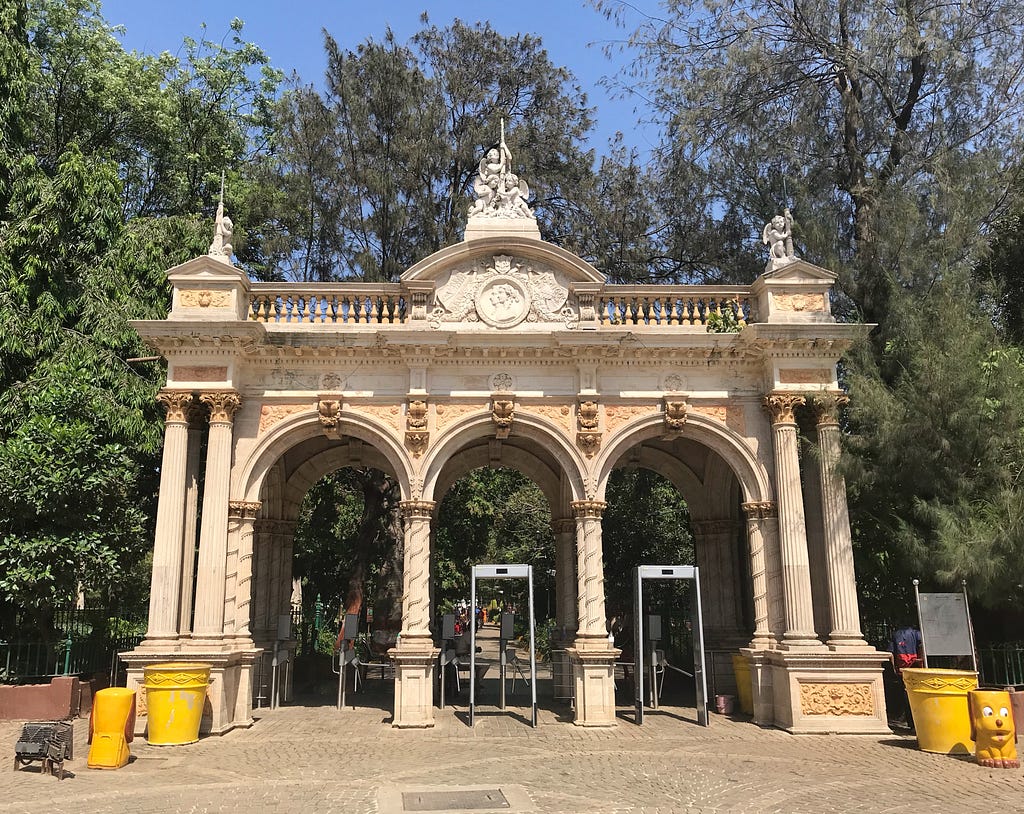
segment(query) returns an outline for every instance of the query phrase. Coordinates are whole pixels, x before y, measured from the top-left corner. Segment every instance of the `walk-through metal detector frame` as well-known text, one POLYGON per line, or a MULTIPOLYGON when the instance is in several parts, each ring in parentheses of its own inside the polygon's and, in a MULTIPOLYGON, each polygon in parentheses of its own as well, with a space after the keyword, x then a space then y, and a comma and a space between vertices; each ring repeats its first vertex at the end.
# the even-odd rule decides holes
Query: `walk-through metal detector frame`
MULTIPOLYGON (((489 564, 472 565, 471 574, 471 612, 475 614, 476 604, 476 579, 507 579, 526 578, 528 585, 529 607, 530 675, 531 699, 532 705, 531 724, 535 729, 538 725, 537 702, 537 691, 535 649, 535 624, 533 578, 533 569, 532 565, 518 564, 501 565, 489 564)), ((473 727, 475 716, 476 661, 476 627, 475 616, 470 626, 471 635, 470 649, 469 725, 473 727)), ((498 655, 503 661, 505 657, 503 653, 498 655)), ((504 676, 499 680, 504 681, 504 676)))
POLYGON ((695 702, 698 725, 709 726, 706 678, 704 666, 704 644, 699 575, 698 566, 678 566, 642 565, 636 568, 634 592, 635 607, 634 611, 635 621, 634 625, 635 721, 639 726, 643 724, 644 658, 645 644, 644 640, 643 583, 644 579, 669 580, 687 579, 692 580, 694 587, 693 617, 692 621, 695 637, 694 658, 695 702))

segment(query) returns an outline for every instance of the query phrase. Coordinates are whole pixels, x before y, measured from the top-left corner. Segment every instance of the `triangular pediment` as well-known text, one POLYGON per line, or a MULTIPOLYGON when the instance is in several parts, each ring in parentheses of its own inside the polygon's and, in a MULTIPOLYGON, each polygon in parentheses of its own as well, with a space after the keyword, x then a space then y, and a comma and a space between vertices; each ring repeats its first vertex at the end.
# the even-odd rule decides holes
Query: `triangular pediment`
POLYGON ((166 273, 168 279, 172 282, 182 284, 220 281, 234 283, 240 281, 248 281, 247 275, 234 266, 209 255, 201 255, 169 269, 166 273))
POLYGON ((839 276, 834 272, 801 259, 795 259, 781 268, 763 274, 763 279, 775 282, 792 282, 796 283, 813 282, 833 283, 839 276))

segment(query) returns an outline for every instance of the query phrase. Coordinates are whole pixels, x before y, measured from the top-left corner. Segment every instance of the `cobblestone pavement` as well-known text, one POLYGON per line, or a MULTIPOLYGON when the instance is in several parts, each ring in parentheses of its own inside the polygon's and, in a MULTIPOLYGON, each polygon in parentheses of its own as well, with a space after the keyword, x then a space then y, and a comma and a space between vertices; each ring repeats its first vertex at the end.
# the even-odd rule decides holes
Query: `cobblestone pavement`
MULTIPOLYGON (((623 718, 613 730, 574 728, 561 708, 541 709, 538 729, 531 728, 519 694, 504 713, 480 703, 474 730, 466 726, 464 706, 437 710, 437 726, 428 730, 394 730, 390 725, 390 696, 381 691, 356 695, 357 707, 337 711, 325 696, 320 704, 258 711, 255 726, 186 746, 155 747, 138 738, 132 745, 133 762, 119 771, 96 771, 85 768, 87 721, 77 722, 71 774, 62 783, 33 767, 0 773, 0 812, 261 812, 401 812, 411 805, 402 794, 416 790, 501 789, 510 805, 502 811, 611 813, 616 812, 964 812, 1024 810, 1024 771, 983 769, 968 759, 921 753, 912 737, 794 736, 715 715, 707 729, 693 724, 693 709, 669 707, 646 716, 643 728, 623 718)), ((2 721, 0 739, 11 757, 21 724, 2 721)))

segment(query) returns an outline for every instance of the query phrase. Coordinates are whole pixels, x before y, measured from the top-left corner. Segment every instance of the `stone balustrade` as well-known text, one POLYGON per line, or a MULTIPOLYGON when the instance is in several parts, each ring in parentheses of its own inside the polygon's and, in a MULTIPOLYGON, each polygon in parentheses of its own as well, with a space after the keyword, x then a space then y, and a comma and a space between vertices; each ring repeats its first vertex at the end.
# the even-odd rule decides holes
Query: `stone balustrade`
MULTIPOLYGON (((401 283, 306 284, 296 283, 254 283, 249 292, 249 320, 266 323, 318 325, 404 325, 414 318, 410 306, 412 295, 401 283)), ((756 303, 749 286, 627 286, 607 285, 595 298, 597 325, 610 327, 626 325, 659 326, 706 326, 718 316, 725 324, 741 327, 756 321, 756 303)))

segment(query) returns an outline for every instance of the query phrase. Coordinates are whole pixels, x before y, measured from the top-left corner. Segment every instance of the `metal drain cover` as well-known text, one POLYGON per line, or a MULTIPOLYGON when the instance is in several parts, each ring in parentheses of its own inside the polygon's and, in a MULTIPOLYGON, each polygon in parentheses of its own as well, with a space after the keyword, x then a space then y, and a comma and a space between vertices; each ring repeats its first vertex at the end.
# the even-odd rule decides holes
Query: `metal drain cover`
POLYGON ((403 811, 408 812, 431 811, 461 811, 509 809, 510 805, 500 789, 482 789, 480 790, 458 790, 406 792, 402 793, 403 811))

